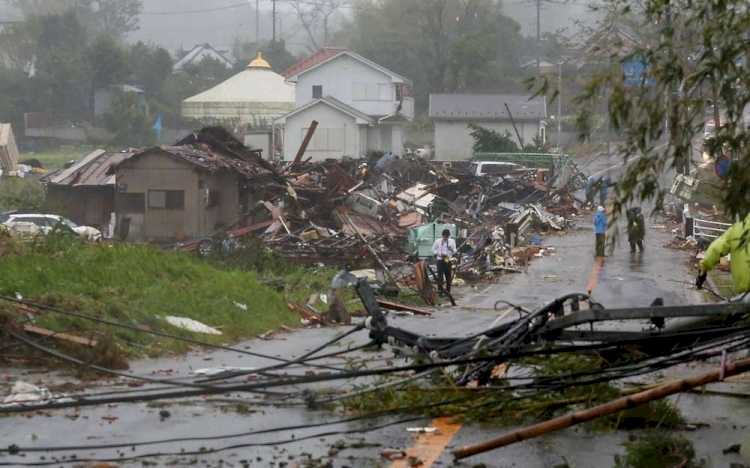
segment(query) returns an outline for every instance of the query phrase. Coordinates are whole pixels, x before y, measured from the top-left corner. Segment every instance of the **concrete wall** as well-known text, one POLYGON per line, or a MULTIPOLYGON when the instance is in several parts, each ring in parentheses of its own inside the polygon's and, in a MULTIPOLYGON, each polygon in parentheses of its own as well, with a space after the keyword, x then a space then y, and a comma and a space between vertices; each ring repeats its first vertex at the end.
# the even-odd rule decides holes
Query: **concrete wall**
MULTIPOLYGON (((457 161, 470 159, 472 154, 472 147, 475 141, 471 136, 467 121, 446 121, 436 120, 434 141, 435 147, 435 161, 457 161)), ((539 135, 540 121, 516 121, 516 126, 526 145, 532 143, 534 138, 539 135)), ((481 122, 477 121, 476 124, 484 128, 504 134, 509 132, 513 141, 518 145, 518 138, 510 121, 481 122)))
POLYGON ((301 75, 296 86, 296 106, 300 107, 314 100, 312 95, 313 85, 323 85, 322 97, 331 96, 340 101, 355 108, 368 115, 379 116, 385 116, 394 113, 397 106, 395 85, 390 76, 347 56, 343 55, 301 75), (372 100, 355 99, 355 85, 378 84, 378 89, 376 99, 372 100))
POLYGON ((346 156, 357 158, 365 153, 360 141, 360 130, 354 118, 323 103, 319 103, 303 111, 288 118, 284 127, 284 160, 293 160, 313 119, 318 121, 316 136, 323 129, 338 129, 342 137, 340 149, 336 150, 330 149, 314 149, 316 145, 312 142, 302 159, 311 158, 315 161, 320 161, 329 158, 339 158, 346 156))

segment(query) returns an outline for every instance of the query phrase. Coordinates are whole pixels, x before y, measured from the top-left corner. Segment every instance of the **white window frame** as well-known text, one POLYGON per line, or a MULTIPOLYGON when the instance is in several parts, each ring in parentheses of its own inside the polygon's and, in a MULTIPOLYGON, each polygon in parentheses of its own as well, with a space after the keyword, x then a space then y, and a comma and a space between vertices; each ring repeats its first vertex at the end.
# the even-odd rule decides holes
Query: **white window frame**
POLYGON ((353 101, 365 101, 388 102, 394 100, 393 91, 393 85, 386 83, 353 83, 352 97, 353 101))
MULTIPOLYGON (((327 151, 338 152, 344 152, 344 128, 338 127, 323 128, 317 127, 315 132, 306 151, 315 152, 327 151)), ((302 138, 306 135, 308 128, 302 128, 302 138)))

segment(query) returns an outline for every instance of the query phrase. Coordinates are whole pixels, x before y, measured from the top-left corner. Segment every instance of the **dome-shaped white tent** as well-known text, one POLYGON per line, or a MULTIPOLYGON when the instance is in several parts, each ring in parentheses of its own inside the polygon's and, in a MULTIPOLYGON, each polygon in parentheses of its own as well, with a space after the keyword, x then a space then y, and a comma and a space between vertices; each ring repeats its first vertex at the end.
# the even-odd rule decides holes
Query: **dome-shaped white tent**
POLYGON ((256 126, 271 125, 274 119, 295 109, 295 89, 293 83, 287 83, 284 77, 272 71, 269 65, 258 52, 258 58, 252 61, 246 69, 214 87, 182 102, 182 117, 197 119, 210 124, 248 122, 256 126))

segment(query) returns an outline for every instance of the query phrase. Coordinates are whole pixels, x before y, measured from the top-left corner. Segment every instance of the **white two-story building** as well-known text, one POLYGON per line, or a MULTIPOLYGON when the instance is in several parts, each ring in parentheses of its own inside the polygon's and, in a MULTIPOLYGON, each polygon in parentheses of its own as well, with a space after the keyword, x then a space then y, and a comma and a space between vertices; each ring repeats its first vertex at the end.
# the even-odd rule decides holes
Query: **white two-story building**
POLYGON ((403 124, 412 120, 414 115, 413 100, 408 96, 410 82, 405 78, 349 50, 338 48, 324 48, 281 73, 290 82, 295 83, 295 110, 275 120, 275 124, 282 128, 284 160, 293 160, 313 120, 319 123, 303 157, 315 161, 348 156, 354 158, 364 157, 371 151, 391 152, 397 155, 403 154, 403 124))

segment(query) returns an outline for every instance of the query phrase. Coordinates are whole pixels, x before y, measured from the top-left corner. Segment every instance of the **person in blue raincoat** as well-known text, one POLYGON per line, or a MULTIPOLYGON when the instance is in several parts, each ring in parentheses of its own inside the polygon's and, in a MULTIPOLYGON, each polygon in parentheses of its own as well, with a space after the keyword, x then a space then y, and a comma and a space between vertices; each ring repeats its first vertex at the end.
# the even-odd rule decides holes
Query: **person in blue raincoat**
POLYGON ((608 222, 605 212, 605 208, 602 206, 598 206, 594 219, 594 223, 596 238, 595 245, 596 257, 605 257, 605 235, 608 222))

